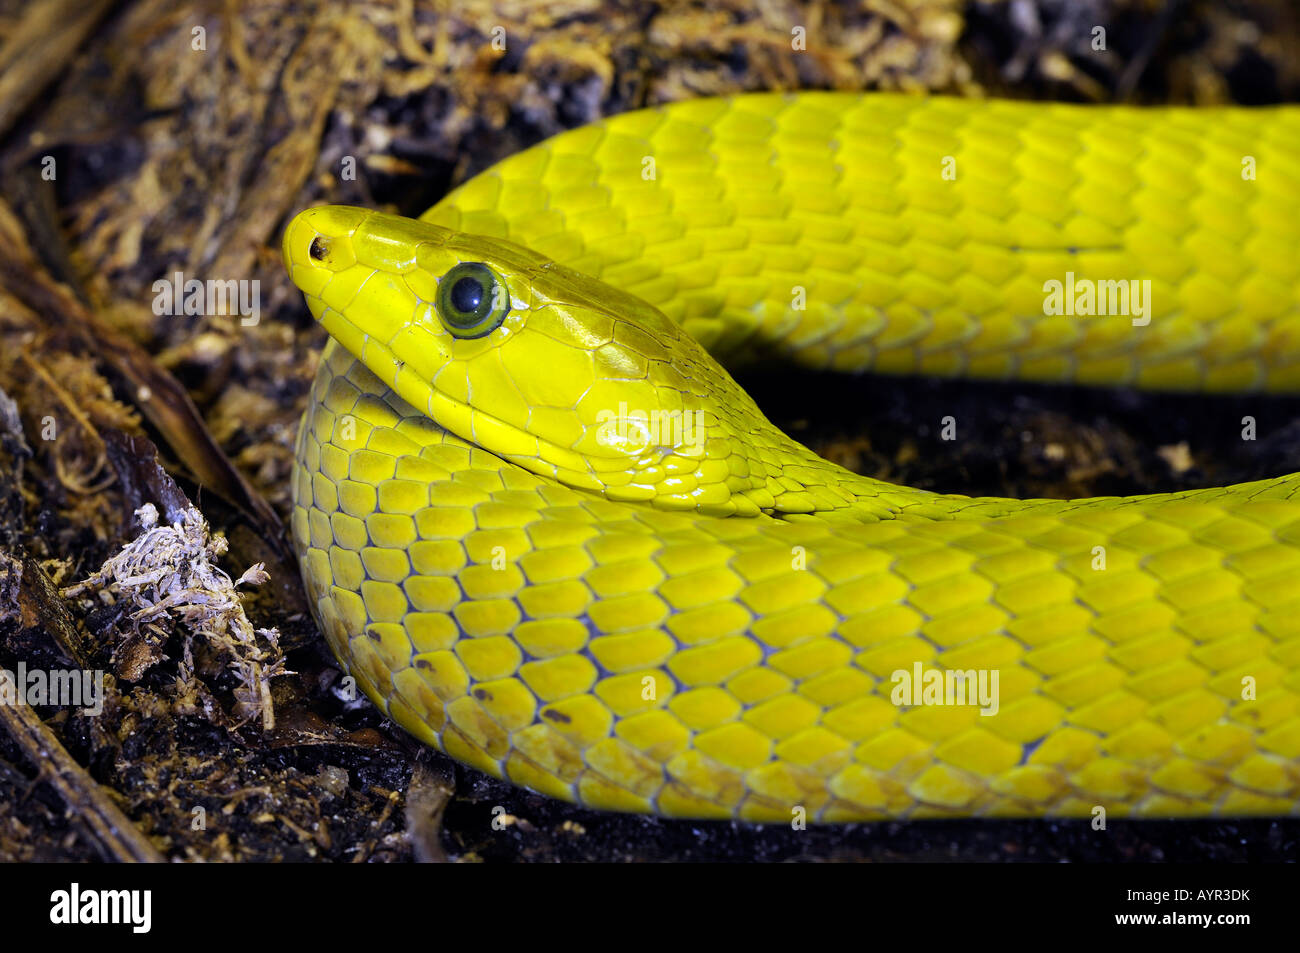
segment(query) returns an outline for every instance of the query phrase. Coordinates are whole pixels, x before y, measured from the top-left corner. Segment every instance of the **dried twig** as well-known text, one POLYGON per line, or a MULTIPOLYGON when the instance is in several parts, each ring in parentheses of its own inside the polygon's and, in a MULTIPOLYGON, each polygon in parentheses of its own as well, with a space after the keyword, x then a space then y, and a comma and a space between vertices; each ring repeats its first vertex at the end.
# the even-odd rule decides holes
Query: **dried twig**
POLYGON ((422 751, 416 756, 414 769, 406 792, 406 833, 416 860, 422 863, 447 863, 449 859, 441 841, 444 811, 455 792, 454 776, 445 758, 422 751))
MULTIPOLYGON (((33 709, 26 705, 0 705, 0 723, 30 761, 41 768, 41 778, 55 789, 67 807, 67 813, 84 827, 110 859, 122 862, 164 862, 165 858, 135 826, 107 794, 67 752, 54 734, 33 709)), ((8 673, 0 671, 0 680, 13 680, 8 673)))
POLYGON ((86 36, 116 0, 55 0, 49 3, 32 5, 0 51, 0 136, 52 80, 60 75, 86 36))

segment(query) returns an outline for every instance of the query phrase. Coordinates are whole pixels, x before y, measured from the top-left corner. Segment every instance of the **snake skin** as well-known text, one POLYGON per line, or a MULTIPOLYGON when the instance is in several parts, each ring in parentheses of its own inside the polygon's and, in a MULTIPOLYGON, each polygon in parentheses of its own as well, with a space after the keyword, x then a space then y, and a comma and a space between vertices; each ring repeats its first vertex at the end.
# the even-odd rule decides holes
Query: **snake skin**
POLYGON ((557 137, 478 176, 427 213, 425 223, 336 206, 307 210, 285 230, 285 265, 331 338, 298 435, 292 532, 317 618, 334 652, 368 696, 411 734, 470 765, 543 793, 598 808, 771 821, 953 816, 1296 814, 1300 797, 1300 474, 1226 488, 1121 499, 1020 501, 935 494, 870 480, 824 462, 774 428, 700 343, 732 362, 759 354, 828 367, 1214 390, 1300 390, 1300 111, 1095 108, 836 94, 704 100, 619 117, 557 137), (512 309, 501 328, 475 341, 449 336, 431 306, 440 276, 459 261, 483 261, 506 281, 512 309), (1043 314, 1044 282, 1069 272, 1079 279, 1151 279, 1151 321, 1043 314), (610 445, 598 427, 618 405, 699 417, 701 439, 689 445, 610 445), (996 705, 895 697, 898 672, 996 674, 996 705))

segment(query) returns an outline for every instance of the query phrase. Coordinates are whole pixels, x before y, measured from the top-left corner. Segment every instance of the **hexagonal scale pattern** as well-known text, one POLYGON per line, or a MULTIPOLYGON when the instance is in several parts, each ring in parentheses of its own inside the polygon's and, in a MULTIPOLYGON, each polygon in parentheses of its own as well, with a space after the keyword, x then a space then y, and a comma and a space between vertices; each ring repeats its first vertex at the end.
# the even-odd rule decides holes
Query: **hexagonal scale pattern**
POLYGON ((299 438, 293 533, 323 632, 364 691, 409 732, 475 767, 551 795, 599 807, 692 816, 788 821, 795 806, 820 821, 929 816, 1078 814, 1103 804, 1113 815, 1293 812, 1300 787, 1300 498, 1295 479, 1211 495, 1052 504, 1051 517, 1006 515, 942 521, 857 523, 687 516, 606 501, 480 453, 406 404, 340 347, 330 343, 299 438), (999 672, 999 711, 894 704, 892 674, 916 665, 999 672), (328 477, 316 463, 337 451, 360 463, 328 477), (337 422, 354 416, 363 439, 343 440, 337 422), (366 495, 346 488, 358 479, 374 481, 366 495), (349 516, 352 497, 372 512, 349 516), (382 444, 388 463, 370 460, 382 444))

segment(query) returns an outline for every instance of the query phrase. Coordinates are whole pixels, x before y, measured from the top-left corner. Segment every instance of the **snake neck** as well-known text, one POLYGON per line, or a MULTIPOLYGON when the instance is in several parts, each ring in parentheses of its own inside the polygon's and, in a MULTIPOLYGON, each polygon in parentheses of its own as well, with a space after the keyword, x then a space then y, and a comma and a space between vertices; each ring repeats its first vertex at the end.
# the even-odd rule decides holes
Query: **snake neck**
MULTIPOLYGON (((703 515, 746 518, 771 517, 782 519, 808 517, 866 522, 899 517, 907 507, 933 499, 936 494, 893 485, 853 473, 823 459, 776 427, 732 376, 695 339, 647 304, 641 309, 655 312, 655 320, 641 320, 636 324, 648 378, 655 386, 628 391, 633 402, 649 393, 650 408, 638 408, 625 401, 597 412, 596 444, 620 449, 626 456, 609 461, 598 454, 589 457, 589 478, 569 482, 615 501, 645 503, 662 509, 695 511, 703 515)), ((619 368, 601 366, 597 360, 597 374, 612 378, 619 368)), ((534 467, 539 472, 564 479, 564 474, 534 467)))

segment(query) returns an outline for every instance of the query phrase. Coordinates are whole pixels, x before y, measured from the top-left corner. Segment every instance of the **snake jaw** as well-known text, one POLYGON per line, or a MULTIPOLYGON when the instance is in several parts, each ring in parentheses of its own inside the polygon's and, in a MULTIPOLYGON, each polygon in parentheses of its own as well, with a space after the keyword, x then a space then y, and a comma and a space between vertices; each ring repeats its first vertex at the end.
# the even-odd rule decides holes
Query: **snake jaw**
POLYGON ((804 514, 848 507, 857 497, 839 485, 860 479, 819 459, 775 428, 721 366, 699 344, 651 304, 512 243, 457 232, 435 225, 348 206, 310 208, 291 220, 284 237, 285 265, 313 314, 329 333, 408 403, 453 434, 526 469, 613 500, 719 516, 804 514), (469 338, 455 332, 439 309, 439 284, 448 274, 462 274, 470 261, 508 294, 509 311, 493 329, 469 338))

